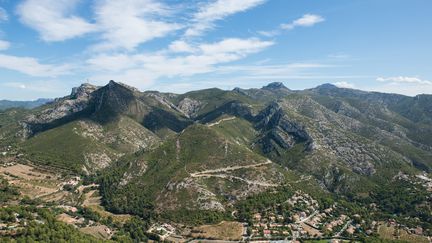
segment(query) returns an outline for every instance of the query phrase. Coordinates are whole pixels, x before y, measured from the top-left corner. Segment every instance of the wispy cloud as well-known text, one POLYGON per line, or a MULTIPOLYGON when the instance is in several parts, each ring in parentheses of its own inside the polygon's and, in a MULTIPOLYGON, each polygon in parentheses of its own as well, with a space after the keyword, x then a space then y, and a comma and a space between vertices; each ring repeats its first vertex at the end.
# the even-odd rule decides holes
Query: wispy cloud
POLYGON ((376 80, 380 82, 387 82, 400 83, 415 84, 428 85, 432 85, 432 81, 421 79, 417 77, 398 76, 393 76, 395 77, 378 77, 376 80))
POLYGON ((169 50, 170 51, 176 53, 187 52, 192 53, 190 52, 195 52, 196 50, 194 47, 185 41, 183 40, 176 40, 171 43, 168 48, 169 50))
MULTIPOLYGON (((157 81, 172 80, 185 80, 190 77, 205 77, 209 76, 243 78, 243 80, 274 79, 316 79, 316 75, 307 72, 307 70, 329 67, 333 65, 318 63, 294 63, 275 65, 263 63, 251 65, 232 64, 276 44, 269 38, 294 28, 311 26, 325 20, 320 15, 306 14, 288 24, 279 25, 275 31, 262 32, 263 38, 245 37, 239 38, 222 36, 216 41, 206 41, 204 35, 220 21, 236 14, 244 12, 265 3, 268 0, 211 0, 199 1, 198 7, 187 8, 180 3, 167 3, 161 0, 93 0, 87 16, 81 15, 76 10, 81 7, 82 0, 24 0, 17 8, 17 13, 21 22, 37 31, 41 39, 48 42, 62 41, 88 35, 86 40, 92 42, 86 48, 84 61, 78 60, 72 65, 58 65, 42 62, 36 58, 7 55, 0 55, 0 67, 37 77, 55 77, 70 74, 72 69, 89 75, 90 79, 101 84, 110 79, 115 79, 140 88, 147 88, 157 81), (144 43, 164 37, 162 44, 158 44, 156 50, 143 49, 144 43)), ((9 48, 10 42, 0 40, 0 51, 9 48)), ((15 88, 28 90, 29 84, 14 83, 15 88)))
POLYGON ((161 18, 170 16, 171 12, 169 7, 160 2, 152 0, 127 0, 123 1, 111 0, 100 0, 95 7, 96 22, 100 31, 102 31, 102 36, 103 42, 96 45, 95 48, 98 50, 121 49, 132 50, 140 44, 156 38, 163 37, 183 27, 179 24, 161 20, 161 18))
POLYGON ((0 22, 7 21, 8 21, 8 17, 9 19, 7 12, 4 8, 0 7, 0 22))
POLYGON ((65 74, 69 72, 70 67, 66 65, 59 66, 47 64, 41 64, 37 59, 29 57, 20 57, 0 54, 0 68, 8 69, 20 72, 31 76, 42 77, 54 77, 59 76, 65 74))
POLYGON ((306 14, 301 17, 302 18, 297 19, 290 23, 281 25, 281 28, 284 29, 290 30, 295 28, 296 27, 308 27, 313 26, 318 23, 322 22, 325 20, 322 16, 313 14, 306 14))
POLYGON ((193 22, 192 26, 187 29, 184 36, 197 36, 201 35, 206 31, 214 27, 214 22, 222 19, 234 14, 245 11, 252 8, 264 3, 267 0, 215 0, 210 3, 202 5, 196 13, 194 14, 192 22, 193 22))
POLYGON ((50 42, 57 41, 62 41, 94 32, 101 33, 101 42, 92 47, 93 50, 103 50, 122 49, 131 50, 135 48, 140 44, 158 37, 162 37, 173 32, 181 27, 179 24, 166 22, 158 19, 168 16, 170 12, 167 6, 158 1, 152 0, 127 0, 123 1, 109 0, 96 0, 94 6, 94 16, 95 20, 91 22, 81 17, 74 15, 74 11, 80 1, 78 0, 27 0, 18 6, 17 11, 21 22, 34 29, 40 34, 42 40, 50 42))
POLYGON ((289 23, 281 24, 276 28, 272 30, 268 30, 258 31, 257 33, 263 36, 268 37, 273 37, 279 35, 284 32, 282 31, 285 30, 291 30, 297 27, 310 27, 315 25, 326 20, 321 16, 320 15, 310 14, 304 14, 302 17, 295 20, 289 23))
POLYGON ((10 46, 10 42, 2 40, 0 40, 0 51, 5 50, 7 50, 10 46))
POLYGON ((111 55, 105 54, 96 56, 86 61, 93 70, 106 72, 110 71, 122 80, 126 78, 132 78, 137 81, 143 77, 153 80, 162 77, 189 76, 216 71, 218 65, 239 60, 249 55, 260 51, 274 44, 273 42, 252 38, 247 39, 229 38, 218 42, 210 43, 203 43, 192 46, 193 52, 186 55, 172 55, 168 53, 159 52, 153 53, 125 55, 126 54, 115 54, 111 55), (118 73, 123 73, 123 78, 118 75, 118 73), (134 79, 132 73, 136 75, 134 79))
MULTIPOLYGON (((0 23, 8 21, 9 17, 7 12, 4 8, 0 7, 0 23)), ((6 50, 9 49, 10 45, 11 45, 10 42, 0 39, 0 51, 6 50)), ((0 29, 0 34, 2 34, 2 32, 0 29)))
POLYGON ((18 6, 17 11, 20 21, 26 25, 36 30, 44 41, 62 41, 83 35, 90 32, 95 31, 96 27, 94 24, 88 22, 84 19, 72 13, 78 2, 78 0, 26 0, 18 6))
POLYGON ((16 82, 5 82, 7 83, 2 83, 2 86, 5 87, 13 88, 18 89, 26 89, 27 87, 24 83, 16 82))
POLYGON ((332 83, 338 87, 343 88, 355 88, 355 85, 352 83, 351 83, 344 81, 340 81, 338 82, 332 83))

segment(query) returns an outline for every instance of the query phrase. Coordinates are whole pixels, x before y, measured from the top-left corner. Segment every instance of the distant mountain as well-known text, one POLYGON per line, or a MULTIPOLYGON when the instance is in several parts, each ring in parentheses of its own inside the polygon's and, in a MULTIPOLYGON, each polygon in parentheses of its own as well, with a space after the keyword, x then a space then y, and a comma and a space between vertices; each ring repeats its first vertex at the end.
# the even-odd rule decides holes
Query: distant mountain
POLYGON ((3 110, 11 108, 19 108, 32 109, 41 106, 53 100, 51 99, 47 99, 42 98, 32 101, 16 101, 4 100, 0 100, 0 110, 3 110))
POLYGON ((352 198, 369 197, 381 186, 389 185, 400 175, 412 176, 432 170, 432 95, 422 95, 412 97, 342 88, 327 84, 301 91, 290 90, 281 83, 273 83, 258 89, 243 89, 239 88, 229 91, 214 88, 179 94, 151 91, 141 92, 127 85, 112 81, 102 87, 85 84, 73 89, 70 95, 22 113, 16 113, 13 109, 3 113, 0 122, 0 145, 14 144, 25 157, 32 162, 70 169, 76 173, 99 176, 103 204, 112 211, 144 216, 150 214, 183 215, 172 220, 185 219, 199 212, 227 212, 238 202, 260 193, 288 188, 352 198))

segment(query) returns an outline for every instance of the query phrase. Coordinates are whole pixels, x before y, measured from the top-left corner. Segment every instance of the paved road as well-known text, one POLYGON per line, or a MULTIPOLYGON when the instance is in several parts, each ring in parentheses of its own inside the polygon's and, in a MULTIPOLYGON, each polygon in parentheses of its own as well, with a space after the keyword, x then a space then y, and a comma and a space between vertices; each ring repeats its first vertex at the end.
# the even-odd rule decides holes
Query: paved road
POLYGON ((338 233, 333 236, 335 237, 339 237, 346 229, 349 225, 350 224, 352 223, 352 220, 347 221, 346 223, 338 233))

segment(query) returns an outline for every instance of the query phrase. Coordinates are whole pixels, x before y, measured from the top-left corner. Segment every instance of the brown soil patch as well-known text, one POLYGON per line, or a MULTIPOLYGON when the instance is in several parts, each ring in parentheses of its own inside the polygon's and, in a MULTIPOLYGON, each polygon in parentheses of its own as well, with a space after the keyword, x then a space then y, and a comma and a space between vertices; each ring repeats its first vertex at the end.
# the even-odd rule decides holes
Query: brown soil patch
POLYGON ((107 226, 103 225, 99 225, 97 226, 93 226, 82 228, 81 227, 80 231, 86 234, 88 234, 100 239, 108 239, 112 236, 112 232, 111 231, 107 226))
POLYGON ((397 229, 393 226, 381 225, 378 228, 378 233, 380 237, 381 238, 389 240, 400 240, 410 242, 423 243, 421 242, 427 243, 429 242, 427 238, 426 237, 413 234, 410 234, 406 231, 402 229, 397 229))
POLYGON ((87 207, 85 206, 100 205, 101 203, 101 197, 99 196, 94 196, 99 192, 96 190, 92 190, 84 194, 84 201, 82 205, 82 206, 87 207))
POLYGON ((318 230, 304 223, 302 223, 300 224, 305 231, 309 233, 309 235, 314 236, 322 236, 322 233, 318 230))
POLYGON ((57 215, 57 220, 68 224, 72 224, 74 225, 80 222, 79 221, 79 220, 65 213, 64 213, 57 215))
POLYGON ((238 222, 228 222, 224 221, 220 223, 215 225, 205 225, 192 228, 191 234, 193 237, 210 239, 231 240, 241 240, 243 232, 243 225, 238 222))
POLYGON ((10 183, 18 187, 23 195, 29 196, 31 198, 37 198, 45 196, 54 193, 60 189, 59 185, 60 181, 57 179, 57 175, 53 173, 49 172, 45 170, 41 170, 35 167, 27 165, 21 164, 16 164, 16 165, 5 167, 0 167, 0 175, 4 176, 10 183))

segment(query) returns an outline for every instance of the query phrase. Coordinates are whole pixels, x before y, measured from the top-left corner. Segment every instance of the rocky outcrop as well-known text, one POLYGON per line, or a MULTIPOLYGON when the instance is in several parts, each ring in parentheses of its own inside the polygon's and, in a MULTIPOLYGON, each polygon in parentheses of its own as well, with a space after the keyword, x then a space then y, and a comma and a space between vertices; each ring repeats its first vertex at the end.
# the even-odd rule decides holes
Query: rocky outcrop
POLYGON ((270 83, 262 88, 263 89, 272 90, 276 90, 283 89, 288 90, 288 88, 281 82, 274 82, 270 83))
POLYGON ((254 117, 250 105, 243 103, 239 101, 230 101, 226 103, 207 113, 196 117, 196 120, 198 120, 202 123, 207 123, 214 120, 222 115, 228 115, 240 117, 249 121, 253 121, 254 117))
POLYGON ((89 106, 92 95, 93 92, 99 88, 93 85, 88 84, 84 84, 80 86, 72 89, 71 95, 65 97, 57 100, 51 103, 49 107, 37 113, 32 114, 26 117, 21 123, 24 131, 23 133, 24 137, 29 137, 36 133, 70 121, 72 117, 77 116, 80 112, 84 112, 89 106))
POLYGON ((200 101, 196 100, 186 97, 179 102, 178 107, 179 110, 188 117, 195 117, 197 113, 200 109, 202 107, 202 103, 200 101))
POLYGON ((258 114, 255 118, 256 124, 256 128, 261 131, 262 137, 259 138, 258 143, 261 146, 264 153, 269 153, 273 151, 277 151, 276 145, 284 149, 290 149, 297 143, 305 143, 305 149, 311 149, 312 139, 303 126, 295 122, 290 120, 279 105, 277 102, 273 102, 258 114))
POLYGON ((72 90, 70 96, 71 99, 76 99, 89 98, 91 94, 92 93, 100 87, 96 86, 86 83, 85 83, 77 87, 72 88, 72 90))

